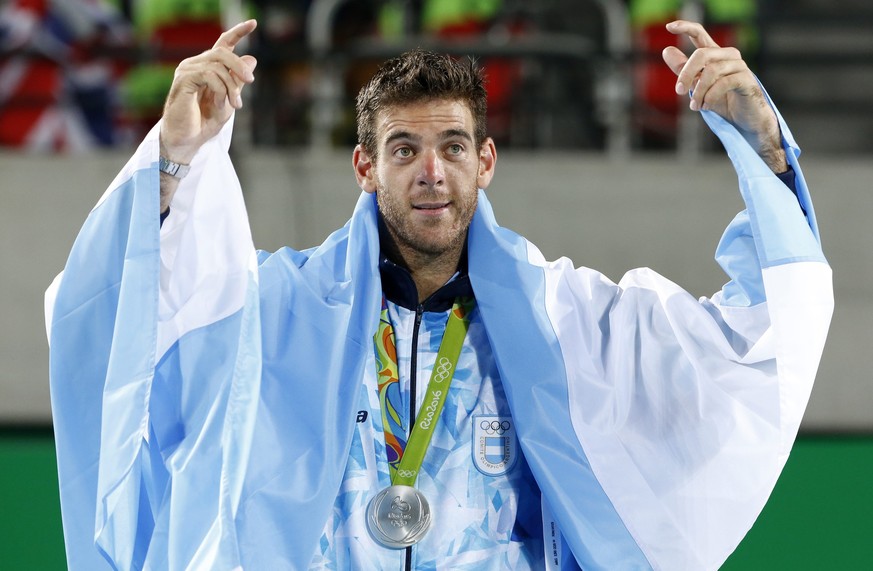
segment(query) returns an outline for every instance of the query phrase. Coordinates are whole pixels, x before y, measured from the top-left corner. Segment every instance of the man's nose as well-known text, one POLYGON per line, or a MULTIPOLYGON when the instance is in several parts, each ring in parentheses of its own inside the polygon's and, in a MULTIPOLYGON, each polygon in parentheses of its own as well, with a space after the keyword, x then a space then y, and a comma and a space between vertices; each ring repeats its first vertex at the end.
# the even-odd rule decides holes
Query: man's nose
POLYGON ((422 161, 421 170, 418 177, 418 184, 430 187, 441 186, 444 182, 445 174, 443 160, 435 150, 427 150, 422 157, 422 161))

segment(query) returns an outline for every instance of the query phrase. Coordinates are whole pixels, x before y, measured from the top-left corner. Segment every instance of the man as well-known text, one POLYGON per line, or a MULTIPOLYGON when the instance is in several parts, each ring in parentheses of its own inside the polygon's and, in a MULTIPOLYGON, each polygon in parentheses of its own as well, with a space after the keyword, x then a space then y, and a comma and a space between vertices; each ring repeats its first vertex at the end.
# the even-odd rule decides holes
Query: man
POLYGON ((349 223, 314 250, 254 254, 238 184, 226 153, 233 110, 241 106, 240 91, 254 80, 255 59, 232 51, 256 26, 249 20, 224 33, 213 49, 180 64, 161 121, 94 209, 49 297, 52 391, 68 557, 71 568, 97 569, 105 558, 118 568, 394 569, 715 569, 726 559, 761 511, 793 444, 833 311, 829 270, 818 243, 813 210, 790 135, 736 50, 717 47, 699 24, 680 21, 667 26, 698 47, 690 57, 668 48, 663 59, 677 74, 677 92, 686 93, 728 149, 748 208, 730 225, 718 249, 719 260, 733 279, 720 293, 699 302, 649 269, 629 273, 617 286, 593 270, 546 262, 528 241, 497 225, 484 193, 494 174, 497 150, 485 133, 483 84, 474 66, 416 51, 387 62, 358 97, 359 144, 352 155, 356 179, 364 191, 349 223))

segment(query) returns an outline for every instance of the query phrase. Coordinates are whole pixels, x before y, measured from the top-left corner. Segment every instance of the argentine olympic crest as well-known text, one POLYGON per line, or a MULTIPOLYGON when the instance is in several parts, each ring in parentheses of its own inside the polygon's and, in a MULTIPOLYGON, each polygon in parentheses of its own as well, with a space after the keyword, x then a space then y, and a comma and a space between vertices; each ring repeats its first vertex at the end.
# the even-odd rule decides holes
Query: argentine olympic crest
POLYGON ((518 449, 514 423, 510 416, 487 415, 473 415, 473 444, 472 455, 474 464, 479 471, 490 476, 496 476, 504 474, 515 466, 518 456, 518 449))

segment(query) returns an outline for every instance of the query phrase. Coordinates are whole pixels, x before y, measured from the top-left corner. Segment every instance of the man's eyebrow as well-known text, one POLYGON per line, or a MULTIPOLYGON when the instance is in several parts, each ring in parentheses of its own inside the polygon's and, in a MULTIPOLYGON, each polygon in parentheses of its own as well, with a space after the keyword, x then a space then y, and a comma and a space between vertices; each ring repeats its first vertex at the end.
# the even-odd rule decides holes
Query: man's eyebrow
POLYGON ((387 145, 397 140, 404 139, 414 141, 420 141, 421 137, 413 134, 407 131, 400 130, 390 133, 386 138, 384 144, 387 145))
MULTIPOLYGON (((415 142, 421 141, 421 136, 404 130, 399 130, 391 133, 386 137, 384 144, 388 145, 394 141, 399 140, 409 140, 415 142)), ((441 132, 439 136, 441 140, 456 138, 462 138, 471 142, 474 140, 469 132, 463 129, 449 129, 441 132)))
POLYGON ((463 129, 451 129, 443 131, 440 134, 441 139, 462 138, 472 143, 473 139, 469 132, 463 129))

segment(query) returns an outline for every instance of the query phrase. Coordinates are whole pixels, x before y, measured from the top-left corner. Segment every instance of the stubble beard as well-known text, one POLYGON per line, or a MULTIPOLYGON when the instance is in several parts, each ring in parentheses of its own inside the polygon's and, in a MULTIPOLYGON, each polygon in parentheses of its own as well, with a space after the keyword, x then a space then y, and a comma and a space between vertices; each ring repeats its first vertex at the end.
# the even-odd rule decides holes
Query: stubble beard
MULTIPOLYGON (((407 263, 412 262, 408 257, 413 257, 420 261, 438 261, 447 256, 455 256, 463 246, 466 239, 468 229, 478 204, 478 189, 474 186, 471 192, 465 193, 452 203, 459 216, 456 221, 457 228, 440 228, 440 232, 435 236, 426 228, 418 229, 393 201, 384 197, 388 195, 380 184, 376 192, 378 208, 394 242, 394 246, 407 263)), ((436 225, 443 226, 443 221, 437 221, 436 225)))

